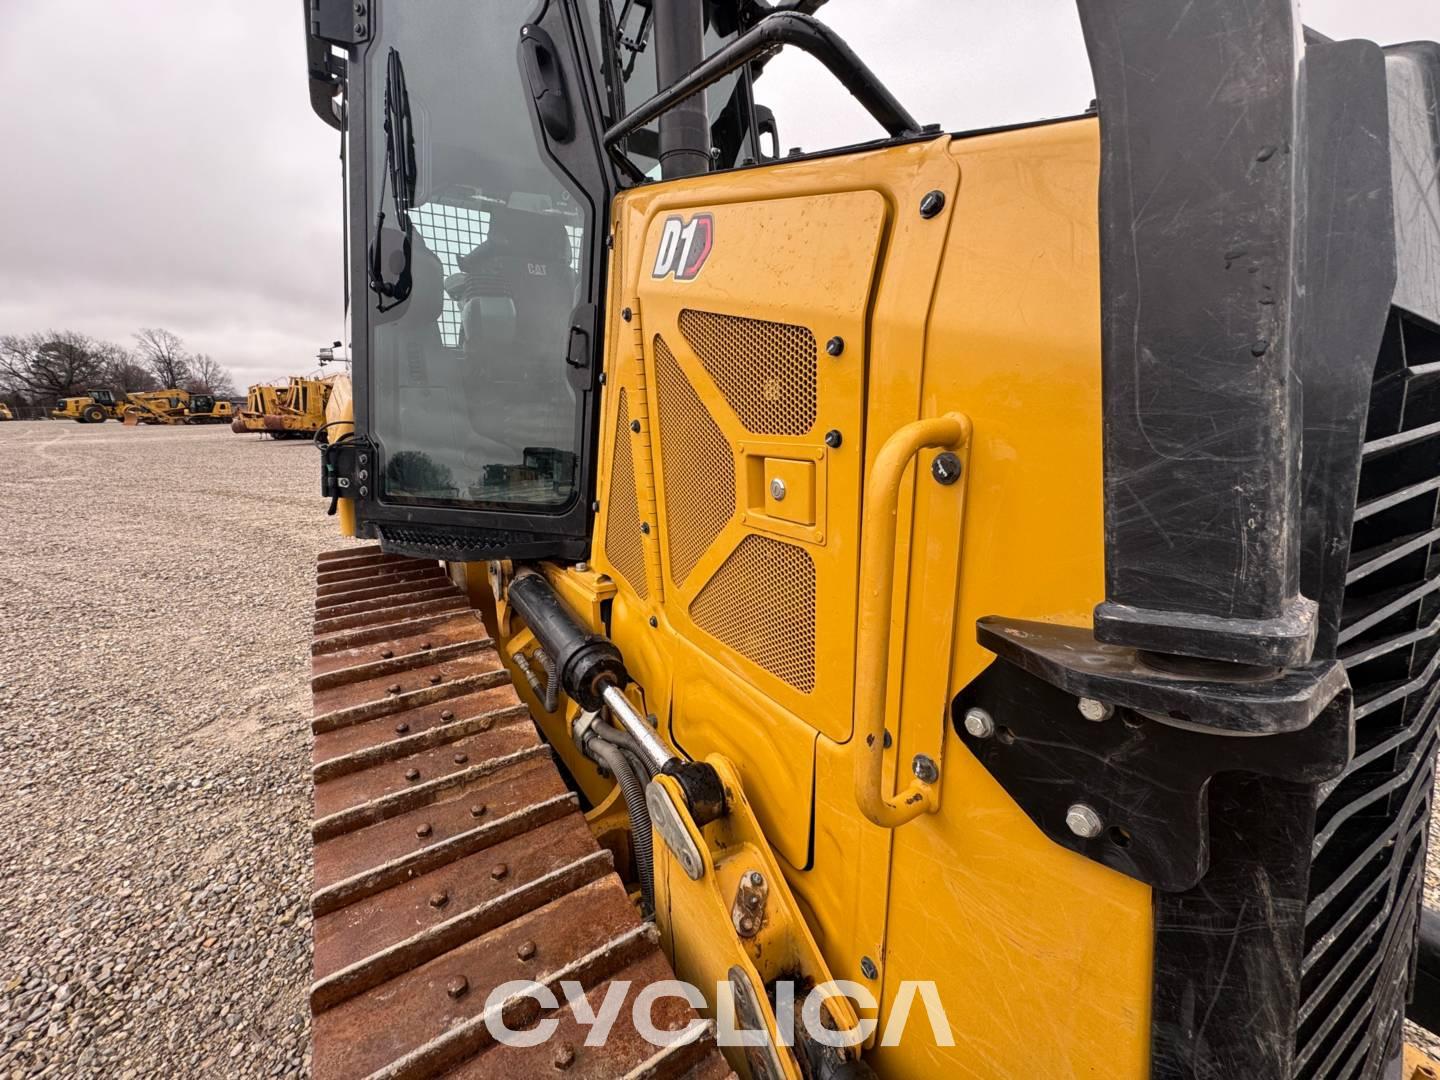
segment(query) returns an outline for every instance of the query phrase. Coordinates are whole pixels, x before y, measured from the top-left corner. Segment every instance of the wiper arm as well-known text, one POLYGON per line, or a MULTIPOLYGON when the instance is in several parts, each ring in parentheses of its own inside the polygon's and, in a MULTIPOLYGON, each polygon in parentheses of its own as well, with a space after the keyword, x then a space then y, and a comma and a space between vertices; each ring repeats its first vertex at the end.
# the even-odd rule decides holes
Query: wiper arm
POLYGON ((386 154, 375 228, 375 236, 369 248, 370 276, 369 286, 377 295, 377 310, 384 312, 404 302, 412 291, 412 243, 414 227, 411 215, 417 179, 411 111, 403 66, 398 51, 391 46, 388 54, 385 99, 385 118, 386 154), (388 179, 391 188, 396 216, 403 232, 402 265, 396 280, 392 282, 385 280, 382 262, 381 239, 385 218, 385 186, 388 179))

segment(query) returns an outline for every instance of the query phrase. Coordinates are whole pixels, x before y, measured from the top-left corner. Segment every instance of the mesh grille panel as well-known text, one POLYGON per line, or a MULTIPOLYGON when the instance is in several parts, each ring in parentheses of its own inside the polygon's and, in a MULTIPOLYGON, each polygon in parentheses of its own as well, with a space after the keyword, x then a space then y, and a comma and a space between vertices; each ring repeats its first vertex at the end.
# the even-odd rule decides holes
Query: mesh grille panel
POLYGON ((744 426, 754 434, 804 435, 810 431, 816 420, 817 350, 813 333, 806 327, 686 309, 678 316, 681 333, 744 426))
POLYGON ((670 573, 677 585, 683 585, 695 565, 730 520, 736 508, 734 461, 731 447, 690 384, 663 339, 657 334, 654 340, 655 373, 661 450, 664 460, 665 494, 670 573))
POLYGON ((623 577, 641 599, 647 598, 647 591, 631 442, 629 427, 630 422, 627 392, 622 388, 620 394, 612 462, 605 546, 606 555, 616 571, 623 577))
POLYGON ((815 566, 809 554, 801 548, 757 535, 747 536, 695 598, 689 610, 697 625, 722 642, 797 689, 809 693, 815 686, 815 566))

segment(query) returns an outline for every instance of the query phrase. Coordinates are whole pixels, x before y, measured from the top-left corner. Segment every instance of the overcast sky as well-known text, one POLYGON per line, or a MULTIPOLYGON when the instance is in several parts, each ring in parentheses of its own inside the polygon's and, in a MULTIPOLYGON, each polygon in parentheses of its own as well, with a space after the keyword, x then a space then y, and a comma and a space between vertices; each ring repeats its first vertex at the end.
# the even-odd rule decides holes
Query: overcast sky
MULTIPOLYGON (((344 336, 341 307, 338 136, 310 113, 305 87, 300 4, 295 0, 158 0, 120 4, 112 0, 4 0, 0 45, 0 256, 0 334, 68 328, 126 343, 139 326, 165 326, 231 367, 240 385, 312 368, 317 347, 344 336)), ((956 129, 1080 111, 1093 95, 1073 0, 831 0, 822 13, 921 120, 956 129)), ((784 145, 816 148, 867 137, 875 130, 847 97, 808 57, 787 55, 774 63, 760 85, 760 98, 776 109, 784 145)), ((1309 0, 1305 20, 1329 36, 1440 40, 1440 2, 1427 0, 1309 0)))

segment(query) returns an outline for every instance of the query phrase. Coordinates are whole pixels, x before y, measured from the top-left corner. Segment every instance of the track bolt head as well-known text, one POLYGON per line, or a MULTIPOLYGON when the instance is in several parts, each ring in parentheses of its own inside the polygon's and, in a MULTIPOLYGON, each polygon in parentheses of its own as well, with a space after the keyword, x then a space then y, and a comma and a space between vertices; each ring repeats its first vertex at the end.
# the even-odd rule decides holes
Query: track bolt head
POLYGON ((427 822, 417 826, 415 830, 416 836, 422 838, 429 837, 432 833, 433 829, 431 824, 427 822))
POLYGON ((556 1070, 567 1070, 574 1062, 576 1057, 576 1052, 570 1044, 562 1043, 556 1048, 552 1058, 552 1062, 556 1070))
POLYGON ((406 734, 410 729, 409 723, 402 722, 397 724, 394 729, 397 734, 406 734))
POLYGON ((830 338, 826 344, 826 353, 832 357, 838 357, 844 352, 845 344, 843 338, 837 335, 830 338))
POLYGON ((401 692, 401 688, 399 684, 392 684, 387 688, 387 692, 392 695, 397 695, 401 692))
POLYGON ((469 988, 468 980, 463 976, 457 976, 452 978, 447 982, 446 989, 448 996, 452 999, 458 999, 466 994, 469 988))
POLYGON ((477 727, 480 732, 488 732, 493 726, 493 718, 486 717, 479 720, 477 727))
POLYGON ((862 956, 860 963, 860 968, 862 975, 867 979, 872 980, 878 977, 878 969, 873 959, 868 956, 862 956))
POLYGON ((517 948, 517 957, 523 961, 527 961, 533 958, 537 950, 534 941, 526 940, 517 948))
POLYGON ((438 673, 434 673, 429 676, 429 681, 432 685, 440 683, 442 679, 442 675, 438 673))
POLYGON ((504 863, 500 863, 493 866, 490 872, 492 879, 499 881, 505 878, 508 874, 508 866, 504 863))
POLYGON ((443 721, 451 721, 454 717, 454 713, 450 710, 445 710, 440 713, 440 719, 443 721))
POLYGON ((931 219, 937 216, 943 209, 946 203, 946 198, 943 192, 935 189, 926 193, 921 199, 919 208, 922 218, 931 219))
POLYGON ((1100 722, 1108 719, 1114 714, 1114 708, 1111 704, 1092 698, 1080 698, 1078 702, 1078 710, 1085 719, 1094 722, 1100 722))
POLYGON ((420 777, 420 773, 418 769, 412 768, 405 772, 405 779, 412 782, 417 781, 420 777))
POLYGON ((385 649, 381 653, 382 658, 387 659, 393 658, 394 655, 393 650, 385 649))
POLYGON ((1068 808, 1065 819, 1067 826, 1075 836, 1087 839, 1093 839, 1099 836, 1103 828, 1103 822, 1098 813, 1091 807, 1083 803, 1075 803, 1068 808))
POLYGON ((477 818, 483 816, 487 810, 487 804, 483 803, 477 803, 470 807, 470 815, 477 818))
POLYGON ((966 711, 963 722, 966 732, 973 737, 980 739, 989 738, 995 733, 995 724, 993 718, 984 708, 972 707, 966 711))
POLYGON ((430 895, 429 900, 429 905, 433 908, 440 909, 447 905, 449 901, 449 897, 447 892, 441 891, 430 895))
POLYGON ((431 642, 427 641, 420 642, 419 648, 422 650, 428 650, 432 647, 431 642))
POLYGON ((461 752, 454 754, 452 759, 455 764, 465 764, 468 760, 468 754, 461 752))
POLYGON ((912 761, 912 772, 923 783, 932 784, 938 781, 939 775, 938 766, 934 760, 925 754, 917 754, 912 761))

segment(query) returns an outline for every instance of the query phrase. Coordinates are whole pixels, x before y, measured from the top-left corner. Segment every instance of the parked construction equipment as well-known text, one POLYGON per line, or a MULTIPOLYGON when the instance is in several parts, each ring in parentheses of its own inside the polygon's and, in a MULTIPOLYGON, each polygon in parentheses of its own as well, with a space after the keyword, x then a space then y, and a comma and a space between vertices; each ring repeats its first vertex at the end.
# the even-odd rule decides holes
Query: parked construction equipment
POLYGON ((246 406, 236 414, 231 426, 235 433, 257 432, 270 435, 277 439, 314 437, 326 424, 326 407, 334 380, 344 376, 319 378, 292 376, 284 387, 265 384, 252 385, 248 390, 246 406))
POLYGON ((85 395, 62 398, 50 415, 56 419, 69 419, 82 423, 101 423, 108 419, 121 420, 128 401, 127 395, 108 389, 90 389, 85 395))
POLYGON ((1404 1016, 1440 1017, 1436 935, 1421 930, 1421 901, 1440 712, 1440 45, 1331 41, 1302 27, 1294 0, 1081 0, 1099 107, 1060 120, 949 134, 913 115, 815 14, 824 0, 306 2, 311 105, 349 138, 350 306, 354 428, 324 448, 321 487, 346 532, 375 542, 319 557, 311 667, 315 734, 314 1076, 867 1078, 1044 1077, 1384 1080, 1437 1075, 1403 1037, 1404 1016), (786 155, 756 76, 780 46, 803 48, 837 77, 887 135, 860 147, 786 155), (614 995, 621 1004, 607 1039, 588 1040, 585 1020, 614 995))
POLYGON ((145 424, 183 425, 190 424, 222 423, 231 421, 236 413, 229 400, 218 399, 208 394, 193 394, 178 387, 161 390, 130 393, 122 414, 126 426, 145 424))

